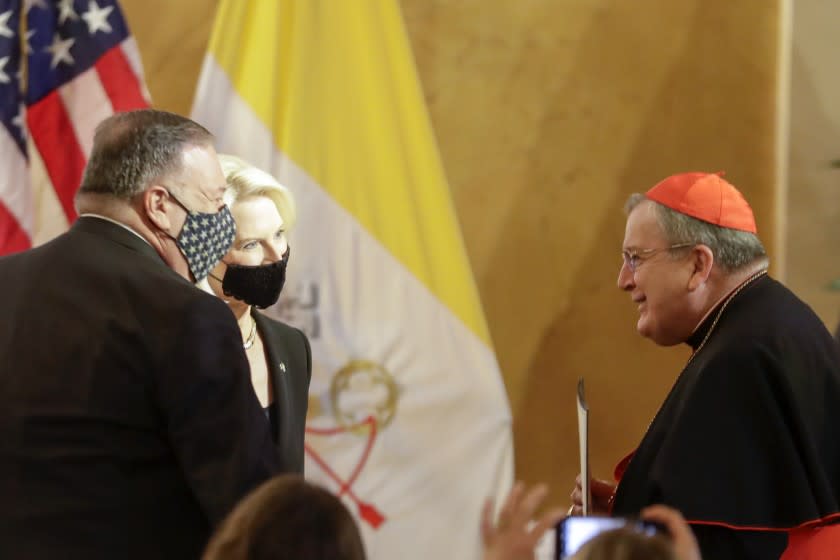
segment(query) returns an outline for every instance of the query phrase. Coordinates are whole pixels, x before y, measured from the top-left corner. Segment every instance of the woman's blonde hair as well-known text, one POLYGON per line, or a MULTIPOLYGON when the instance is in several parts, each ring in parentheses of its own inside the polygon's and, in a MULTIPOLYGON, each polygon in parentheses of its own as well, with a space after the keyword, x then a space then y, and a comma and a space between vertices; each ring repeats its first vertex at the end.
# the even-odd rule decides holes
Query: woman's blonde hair
POLYGON ((227 188, 224 194, 224 201, 230 207, 237 201, 254 196, 265 196, 273 201, 283 221, 286 230, 290 229, 296 221, 296 205, 291 191, 280 183, 270 174, 256 167, 239 157, 227 154, 219 154, 219 158, 227 184, 227 188))

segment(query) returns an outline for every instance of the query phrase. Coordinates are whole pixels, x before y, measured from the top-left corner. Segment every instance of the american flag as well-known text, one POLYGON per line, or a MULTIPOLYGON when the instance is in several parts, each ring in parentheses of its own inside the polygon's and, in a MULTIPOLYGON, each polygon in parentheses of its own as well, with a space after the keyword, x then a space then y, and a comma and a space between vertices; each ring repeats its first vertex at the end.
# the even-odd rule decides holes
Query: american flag
POLYGON ((149 96, 144 84, 138 50, 115 0, 0 0, 0 164, 0 255, 20 251, 43 242, 64 231, 76 217, 73 199, 92 145, 94 129, 101 120, 114 112, 149 106, 149 96))

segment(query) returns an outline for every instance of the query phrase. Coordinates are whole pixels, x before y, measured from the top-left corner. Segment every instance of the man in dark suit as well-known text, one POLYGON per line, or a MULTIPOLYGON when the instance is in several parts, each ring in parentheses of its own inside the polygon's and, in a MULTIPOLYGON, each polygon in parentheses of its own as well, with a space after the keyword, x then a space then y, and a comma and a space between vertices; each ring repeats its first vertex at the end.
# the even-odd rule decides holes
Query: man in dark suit
POLYGON ((76 201, 80 217, 67 233, 38 248, 0 260, 0 500, 0 558, 198 558, 214 525, 252 488, 278 471, 278 461, 267 425, 251 385, 248 366, 236 322, 224 303, 192 285, 227 251, 234 234, 232 219, 222 200, 225 181, 208 131, 188 119, 153 109, 113 115, 98 127, 91 156, 76 201))

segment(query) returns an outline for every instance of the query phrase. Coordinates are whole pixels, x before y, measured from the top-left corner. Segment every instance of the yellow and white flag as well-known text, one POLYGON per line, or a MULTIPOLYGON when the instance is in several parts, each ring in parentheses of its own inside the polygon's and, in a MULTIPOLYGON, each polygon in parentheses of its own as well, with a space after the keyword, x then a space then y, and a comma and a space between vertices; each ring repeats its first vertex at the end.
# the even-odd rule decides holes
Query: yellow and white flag
POLYGON ((293 191, 298 205, 298 222, 292 233, 288 284, 279 304, 269 313, 306 331, 311 340, 314 362, 306 443, 306 477, 333 489, 357 516, 371 559, 480 558, 479 512, 486 497, 506 495, 512 476, 512 446, 510 410, 468 262, 426 110, 397 0, 332 1, 328 0, 221 0, 194 104, 193 117, 216 134, 219 151, 236 154, 269 171, 293 191))

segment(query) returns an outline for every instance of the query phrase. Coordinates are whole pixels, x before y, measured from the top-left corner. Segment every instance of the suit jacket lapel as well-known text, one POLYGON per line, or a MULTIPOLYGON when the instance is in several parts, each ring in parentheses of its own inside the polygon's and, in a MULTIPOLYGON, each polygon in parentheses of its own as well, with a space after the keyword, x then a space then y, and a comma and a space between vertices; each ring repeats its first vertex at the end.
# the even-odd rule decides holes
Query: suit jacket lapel
POLYGON ((274 336, 269 322, 259 313, 252 310, 252 316, 255 321, 266 351, 268 371, 272 379, 274 401, 273 405, 277 424, 276 442, 281 445, 283 438, 285 420, 284 412, 289 410, 289 390, 287 377, 283 371, 288 361, 288 352, 279 336, 274 336))

